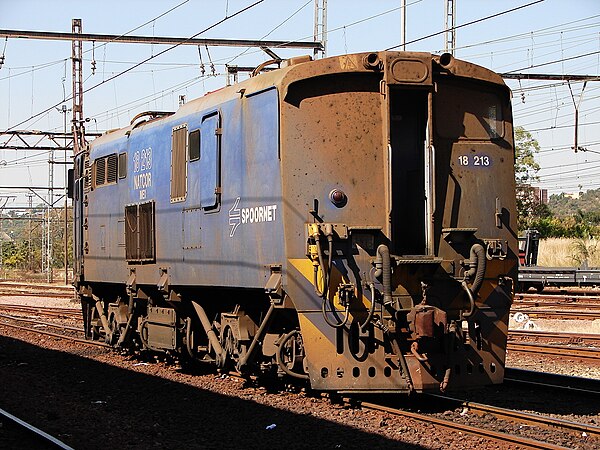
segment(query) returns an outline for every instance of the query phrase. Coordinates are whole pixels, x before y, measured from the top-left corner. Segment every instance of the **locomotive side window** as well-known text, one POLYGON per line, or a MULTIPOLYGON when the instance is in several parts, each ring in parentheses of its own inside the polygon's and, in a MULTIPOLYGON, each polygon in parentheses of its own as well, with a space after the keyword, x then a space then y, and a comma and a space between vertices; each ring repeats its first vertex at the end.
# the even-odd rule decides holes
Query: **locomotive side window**
POLYGON ((187 125, 182 125, 173 129, 172 136, 171 163, 171 191, 170 199, 171 203, 184 201, 187 194, 187 140, 188 136, 187 129, 187 125))
POLYGON ((127 153, 123 152, 119 154, 118 159, 118 178, 121 179, 126 178, 127 174, 127 153))
POLYGON ((189 144, 188 143, 189 151, 189 160, 194 161, 199 160, 201 155, 200 152, 201 143, 200 138, 200 130, 195 130, 191 132, 190 131, 188 140, 189 144))
POLYGON ((438 91, 434 97, 435 105, 436 130, 441 137, 450 139, 487 140, 500 138, 504 137, 504 128, 502 112, 502 105, 499 95, 483 86, 467 87, 458 82, 449 80, 441 80, 438 84, 438 91))
POLYGON ((203 118, 200 131, 201 135, 200 141, 201 145, 200 170, 200 204, 204 210, 214 210, 218 207, 220 191, 220 141, 221 130, 220 125, 221 121, 219 113, 215 112, 203 118))

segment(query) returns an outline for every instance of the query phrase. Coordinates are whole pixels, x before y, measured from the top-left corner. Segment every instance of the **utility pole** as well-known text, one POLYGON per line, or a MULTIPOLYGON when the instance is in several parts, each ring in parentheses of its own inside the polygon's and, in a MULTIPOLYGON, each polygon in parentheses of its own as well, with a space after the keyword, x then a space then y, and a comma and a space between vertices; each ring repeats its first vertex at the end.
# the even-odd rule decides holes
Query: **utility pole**
MULTIPOLYGON (((68 197, 67 193, 68 185, 68 179, 67 156, 66 152, 64 152, 64 158, 63 162, 64 170, 64 235, 64 258, 65 281, 65 285, 69 285, 68 274, 68 245, 69 241, 68 232, 68 197)), ((64 103, 60 111, 63 115, 65 140, 64 146, 67 147, 67 143, 68 137, 66 132, 67 126, 67 113, 70 111, 64 103)), ((75 139, 73 139, 74 143, 75 139)))
POLYGON ((13 196, 0 196, 0 272, 0 276, 3 272, 3 238, 3 220, 1 220, 3 214, 3 210, 6 205, 10 200, 13 200, 17 197, 13 196))
POLYGON ((553 81, 566 81, 569 89, 574 106, 575 117, 574 120, 574 144, 572 148, 576 154, 579 151, 591 151, 583 147, 579 146, 578 138, 579 109, 583 96, 588 81, 600 81, 600 76, 596 75, 562 74, 538 74, 516 73, 502 73, 501 76, 506 79, 553 81), (583 81, 583 85, 577 103, 571 86, 571 81, 583 81))
POLYGON ((322 57, 326 57, 327 33, 327 0, 315 0, 314 21, 314 42, 316 43, 320 42, 321 48, 314 47, 314 59, 318 57, 319 52, 321 52, 322 57))
POLYGON ((456 41, 456 0, 446 0, 445 5, 445 52, 455 55, 456 41))
POLYGON ((403 51, 406 51, 406 25, 407 21, 406 0, 402 0, 401 9, 401 30, 402 28, 401 37, 401 43, 402 47, 401 47, 403 51))
MULTIPOLYGON (((72 121, 73 143, 73 149, 74 155, 78 154, 85 145, 85 134, 83 110, 83 93, 82 42, 81 40, 72 40, 72 76, 73 90, 72 121)), ((72 19, 72 31, 74 35, 81 35, 82 31, 82 24, 81 19, 72 19)))
POLYGON ((30 193, 27 195, 28 199, 28 270, 31 271, 32 269, 32 227, 31 229, 32 221, 32 202, 33 194, 30 193))
POLYGON ((53 197, 54 175, 54 151, 51 149, 49 160, 49 189, 47 193, 47 211, 46 234, 46 245, 45 249, 46 255, 46 261, 47 283, 53 283, 52 264, 52 246, 51 223, 51 213, 53 209, 53 205, 54 201, 53 197))

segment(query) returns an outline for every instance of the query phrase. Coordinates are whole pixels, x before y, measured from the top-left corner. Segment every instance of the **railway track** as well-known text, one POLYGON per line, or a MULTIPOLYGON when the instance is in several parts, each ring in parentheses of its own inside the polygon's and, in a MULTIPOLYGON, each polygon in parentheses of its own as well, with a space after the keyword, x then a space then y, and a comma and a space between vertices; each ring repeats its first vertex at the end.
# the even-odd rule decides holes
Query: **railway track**
POLYGON ((75 298, 75 291, 72 286, 68 286, 45 284, 30 284, 11 282, 0 282, 0 295, 15 295, 41 297, 62 298, 75 298))
POLYGON ((0 318, 4 320, 0 321, 0 326, 6 326, 11 328, 45 335, 80 343, 91 346, 102 347, 112 349, 113 347, 105 343, 98 341, 88 340, 68 334, 62 333, 55 333, 38 328, 41 327, 48 327, 60 329, 66 332, 71 333, 83 334, 83 329, 79 327, 74 327, 61 324, 41 321, 37 319, 33 319, 22 317, 13 316, 5 314, 0 314, 0 318), (11 322, 23 322, 33 325, 31 326, 25 326, 17 325, 11 322))
POLYGON ((463 400, 456 398, 434 394, 427 394, 427 396, 448 401, 456 407, 461 407, 480 415, 489 414, 501 420, 516 422, 520 424, 525 424, 538 427, 553 428, 579 435, 585 433, 589 436, 600 437, 600 427, 595 425, 585 424, 554 417, 537 414, 528 412, 504 408, 480 403, 463 400))
MULTIPOLYGON (((371 402, 359 402, 361 407, 385 412, 437 425, 455 431, 463 432, 526 448, 543 449, 572 448, 558 446, 547 433, 533 433, 534 438, 520 434, 520 430, 547 429, 565 436, 570 435, 573 439, 590 438, 594 440, 600 439, 600 427, 592 423, 587 423, 551 416, 547 414, 530 412, 538 408, 527 404, 519 409, 512 409, 513 402, 507 402, 509 407, 477 402, 457 398, 446 395, 422 394, 422 399, 429 399, 434 412, 421 412, 427 409, 422 400, 412 403, 409 408, 390 406, 389 399, 371 402), (461 411, 460 417, 472 414, 484 417, 491 416, 512 426, 505 426, 491 420, 484 421, 484 425, 471 426, 466 419, 455 417, 449 420, 440 416, 440 411, 461 411), (512 428, 512 432, 506 431, 512 428)), ((519 396, 518 391, 512 391, 513 387, 524 388, 528 391, 540 392, 546 395, 550 392, 560 391, 567 398, 571 398, 575 395, 587 399, 600 396, 600 380, 589 379, 507 368, 505 382, 506 392, 502 386, 502 396, 519 396)), ((494 394, 490 402, 495 403, 498 394, 494 394)), ((588 448, 583 444, 583 448, 588 448)))
MULTIPOLYGON (((0 409, 0 419, 3 424, 7 422, 17 429, 14 438, 19 441, 19 445, 28 445, 22 442, 22 434, 30 438, 37 444, 35 448, 61 449, 66 450, 74 450, 74 449, 58 439, 30 424, 24 421, 2 409, 0 409)), ((10 427, 2 426, 5 436, 14 432, 6 429, 10 427)))
POLYGON ((515 300, 512 306, 514 310, 519 310, 523 308, 555 308, 568 310, 577 308, 582 310, 599 311, 600 309, 600 301, 596 302, 579 302, 557 301, 536 300, 532 299, 533 300, 515 300))
MULTIPOLYGON (((560 449, 564 448, 551 443, 540 441, 526 437, 473 426, 428 415, 368 402, 360 402, 363 408, 377 410, 414 419, 457 431, 464 432, 489 439, 535 449, 560 449)), ((589 436, 600 437, 600 427, 557 419, 530 413, 525 413, 473 402, 468 402, 443 396, 438 396, 445 401, 454 402, 455 407, 461 407, 477 414, 490 414, 502 420, 524 423, 538 427, 547 427, 560 429, 572 433, 585 433, 589 436)), ((6 320, 17 322, 23 322, 35 326, 53 327, 72 332, 82 333, 80 328, 23 317, 12 316, 5 314, 0 314, 0 318, 4 319, 2 325, 22 330, 51 336, 90 345, 111 348, 109 345, 95 341, 90 341, 69 335, 51 332, 42 329, 6 323, 6 320)), ((16 311, 28 313, 38 313, 41 308, 33 307, 27 307, 23 309, 20 305, 12 305, 16 311)), ((53 308, 42 308, 42 312, 51 313, 53 308)), ((61 313, 71 313, 74 311, 61 311, 61 313)), ((514 376, 514 372, 507 373, 514 376)), ((538 382, 537 386, 544 384, 538 382)), ((596 393, 600 392, 600 388, 596 393)))
POLYGON ((510 313, 521 313, 526 314, 531 318, 545 318, 564 319, 587 320, 593 320, 600 319, 600 308, 596 310, 564 309, 559 310, 553 309, 540 309, 529 307, 531 308, 512 308, 510 313))
POLYGON ((537 389, 541 389, 547 392, 554 392, 558 391, 573 394, 583 395, 587 397, 600 397, 600 380, 591 378, 586 378, 564 375, 507 367, 505 370, 504 385, 509 386, 514 385, 537 389))
POLYGON ((525 448, 532 449, 539 449, 562 450, 568 448, 522 436, 497 431, 485 428, 476 427, 466 424, 431 416, 432 415, 417 412, 409 411, 403 409, 370 402, 359 402, 362 408, 385 412, 390 414, 404 417, 423 422, 432 424, 454 431, 467 433, 475 436, 482 437, 494 440, 498 442, 518 445, 525 448))
POLYGON ((508 351, 549 355, 570 358, 578 358, 596 360, 600 360, 600 348, 573 347, 568 347, 550 344, 539 343, 528 343, 522 342, 518 343, 514 342, 508 342, 507 347, 508 351))
POLYGON ((76 308, 66 308, 50 307, 32 306, 12 304, 0 304, 0 310, 26 314, 43 315, 52 317, 81 319, 81 310, 76 308))
POLYGON ((556 332, 535 330, 509 329, 509 339, 530 340, 538 340, 543 339, 545 340, 558 341, 563 344, 586 345, 600 345, 600 334, 583 333, 556 332))

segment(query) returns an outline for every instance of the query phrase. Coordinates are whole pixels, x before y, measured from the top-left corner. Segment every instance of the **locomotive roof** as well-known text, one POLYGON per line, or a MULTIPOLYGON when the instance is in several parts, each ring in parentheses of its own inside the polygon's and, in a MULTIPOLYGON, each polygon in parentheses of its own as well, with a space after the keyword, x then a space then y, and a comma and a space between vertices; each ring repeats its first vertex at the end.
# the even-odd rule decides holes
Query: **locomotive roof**
MULTIPOLYGON (((91 142, 93 146, 101 146, 106 143, 123 138, 137 129, 141 130, 147 127, 160 124, 166 121, 176 121, 180 117, 184 117, 196 112, 200 112, 237 97, 262 91, 276 86, 282 89, 282 98, 284 97, 288 86, 296 81, 327 74, 350 72, 373 72, 362 65, 362 60, 368 55, 377 53, 383 61, 389 55, 396 55, 403 58, 415 58, 423 60, 431 59, 439 66, 441 55, 419 52, 369 52, 329 57, 317 60, 311 60, 309 56, 293 58, 284 62, 281 68, 265 72, 236 84, 207 93, 203 96, 192 100, 181 106, 174 114, 140 123, 130 125, 126 127, 109 131, 91 142)), ((452 58, 452 63, 444 66, 444 71, 455 76, 478 80, 500 85, 508 89, 501 76, 490 70, 468 62, 452 58)))

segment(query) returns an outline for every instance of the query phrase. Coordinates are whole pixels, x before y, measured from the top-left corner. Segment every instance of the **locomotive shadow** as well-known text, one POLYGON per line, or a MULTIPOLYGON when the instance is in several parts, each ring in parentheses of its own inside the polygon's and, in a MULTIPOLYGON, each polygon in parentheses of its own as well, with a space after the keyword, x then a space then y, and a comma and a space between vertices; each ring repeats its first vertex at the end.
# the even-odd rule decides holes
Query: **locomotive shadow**
MULTIPOLYGON (((96 449, 115 448, 133 449, 142 448, 243 448, 247 449, 344 448, 380 448, 399 447, 418 450, 424 447, 405 443, 312 416, 310 406, 300 414, 259 404, 249 397, 261 397, 259 391, 231 388, 247 399, 217 393, 190 385, 188 377, 173 370, 175 381, 118 367, 92 360, 85 357, 104 354, 106 349, 82 348, 79 355, 41 348, 14 338, 0 335, 0 377, 3 387, 0 391, 0 406, 76 448, 96 449)), ((213 376, 209 382, 217 387, 221 380, 213 376)), ((149 366, 151 372, 158 372, 161 366, 149 366)), ((285 393, 278 401, 285 405, 285 393)), ((380 425, 374 422, 373 430, 380 425)))

